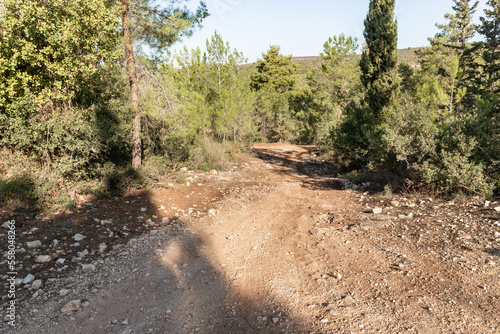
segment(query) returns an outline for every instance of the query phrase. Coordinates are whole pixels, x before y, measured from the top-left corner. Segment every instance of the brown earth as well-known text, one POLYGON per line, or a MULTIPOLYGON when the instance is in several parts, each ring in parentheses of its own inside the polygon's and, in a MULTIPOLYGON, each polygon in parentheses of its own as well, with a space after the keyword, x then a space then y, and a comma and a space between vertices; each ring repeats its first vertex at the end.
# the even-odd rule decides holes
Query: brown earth
MULTIPOLYGON (((16 328, 4 323, 0 326, 1 333, 345 333, 496 333, 500 331, 500 218, 494 203, 486 204, 478 199, 444 200, 412 195, 382 195, 344 188, 349 184, 328 174, 329 169, 304 147, 284 144, 257 144, 253 149, 258 158, 248 156, 229 170, 217 174, 189 172, 185 176, 188 183, 158 190, 153 193, 141 192, 117 199, 83 204, 76 211, 45 217, 10 217, 4 212, 3 220, 15 218, 19 244, 23 246, 28 241, 41 240, 42 248, 18 252, 18 277, 23 278, 29 273, 42 280, 43 285, 39 290, 28 284, 20 286, 16 293, 18 300, 16 328), (70 300, 81 300, 77 311, 62 313, 61 308, 70 300), (51 255, 51 261, 39 264, 32 261, 36 255, 51 255), (97 270, 84 273, 81 265, 92 263, 97 270), (77 232, 87 237, 76 245, 72 238, 77 232), (70 295, 59 297, 60 289, 71 289, 70 295), (65 264, 56 264, 57 258, 66 258, 65 264), (383 209, 381 214, 372 213, 375 207, 383 209), (99 251, 100 245, 106 245, 108 249, 99 251)), ((2 291, 3 313, 8 303, 5 285, 2 291)))

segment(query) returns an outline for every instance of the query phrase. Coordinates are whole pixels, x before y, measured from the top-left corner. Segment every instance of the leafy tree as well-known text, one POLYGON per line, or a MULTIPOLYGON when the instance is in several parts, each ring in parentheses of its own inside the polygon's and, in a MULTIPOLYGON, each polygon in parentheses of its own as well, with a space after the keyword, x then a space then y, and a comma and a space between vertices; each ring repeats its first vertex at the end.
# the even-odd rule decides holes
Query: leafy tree
POLYGON ((291 118, 289 106, 289 94, 294 88, 297 82, 295 74, 297 70, 297 66, 293 60, 292 56, 285 56, 281 54, 279 46, 272 46, 269 50, 263 54, 263 60, 259 59, 256 66, 256 70, 251 74, 251 85, 252 89, 258 92, 257 108, 260 120, 260 126, 262 133, 265 138, 270 137, 276 140, 290 140, 295 127, 291 118), (270 133, 268 133, 268 129, 271 129, 270 133))
POLYGON ((107 0, 77 0, 73 1, 57 0, 44 0, 25 1, 3 0, 0 5, 0 111, 5 112, 8 105, 29 94, 34 104, 39 108, 49 110, 68 102, 74 97, 75 89, 81 81, 89 78, 100 69, 103 62, 116 58, 115 47, 118 23, 115 11, 106 6, 107 0))
POLYGON ((178 40, 184 35, 188 36, 192 34, 195 27, 208 15, 205 4, 201 1, 196 13, 189 11, 186 7, 180 8, 175 6, 179 1, 171 1, 170 5, 166 7, 162 7, 152 0, 120 0, 121 6, 122 29, 124 38, 124 43, 126 54, 126 62, 130 85, 130 93, 131 109, 134 115, 134 124, 132 158, 132 166, 135 170, 141 166, 141 115, 138 104, 137 77, 137 69, 135 53, 140 50, 142 46, 146 45, 150 47, 153 52, 160 52, 178 40))
POLYGON ((98 79, 111 72, 107 66, 119 57, 116 47, 118 18, 117 12, 102 0, 77 0, 68 2, 63 0, 29 1, 4 0, 0 5, 0 146, 23 154, 33 160, 39 166, 47 166, 66 177, 82 177, 89 173, 89 167, 106 155, 108 141, 112 136, 104 135, 100 130, 102 110, 98 107, 101 101, 84 104, 85 97, 97 97, 94 93, 98 88, 98 79))
POLYGON ((361 71, 361 80, 367 91, 367 101, 377 119, 380 119, 383 109, 394 101, 398 87, 398 81, 397 64, 398 60, 397 45, 397 23, 394 18, 395 0, 371 0, 368 13, 364 23, 365 28, 364 35, 366 46, 362 54, 360 63, 361 71))

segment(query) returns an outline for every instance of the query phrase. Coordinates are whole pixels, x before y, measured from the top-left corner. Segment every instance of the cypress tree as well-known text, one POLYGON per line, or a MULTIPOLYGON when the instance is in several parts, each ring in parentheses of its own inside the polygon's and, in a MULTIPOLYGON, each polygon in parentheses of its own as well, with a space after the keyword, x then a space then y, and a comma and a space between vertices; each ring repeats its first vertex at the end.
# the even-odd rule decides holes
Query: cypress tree
POLYGON ((398 55, 397 50, 397 22, 394 18, 395 0, 370 0, 369 11, 364 22, 365 27, 364 34, 366 45, 360 61, 361 73, 361 79, 363 84, 367 91, 367 101, 372 111, 377 118, 380 118, 384 107, 388 106, 395 98, 399 83, 397 72, 398 55))

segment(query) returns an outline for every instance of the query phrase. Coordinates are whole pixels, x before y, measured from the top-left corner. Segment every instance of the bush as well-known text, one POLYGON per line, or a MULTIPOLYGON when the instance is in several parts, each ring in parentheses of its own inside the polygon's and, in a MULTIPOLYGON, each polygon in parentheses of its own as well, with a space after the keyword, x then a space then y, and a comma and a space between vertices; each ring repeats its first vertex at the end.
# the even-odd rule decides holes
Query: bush
POLYGON ((494 187, 490 178, 486 176, 484 163, 474 158, 477 147, 477 142, 472 133, 467 136, 464 132, 464 120, 454 120, 446 125, 439 123, 431 109, 412 101, 410 96, 402 96, 397 104, 389 109, 382 127, 382 136, 387 155, 394 155, 397 161, 404 163, 406 168, 403 176, 412 178, 413 184, 422 184, 437 194, 446 194, 461 193, 475 195, 491 196, 494 187))
POLYGON ((227 162, 227 158, 226 155, 227 151, 226 147, 222 144, 216 142, 208 138, 203 138, 197 142, 197 146, 192 148, 190 154, 190 158, 195 168, 202 169, 206 171, 213 169, 223 169, 223 168, 227 162))
POLYGON ((377 148, 380 142, 380 133, 376 126, 375 118, 367 106, 360 106, 356 104, 350 104, 346 109, 341 123, 338 128, 334 129, 332 134, 333 140, 333 149, 339 164, 344 167, 358 169, 366 168, 367 165, 373 164, 378 158, 376 157, 380 152, 377 148))

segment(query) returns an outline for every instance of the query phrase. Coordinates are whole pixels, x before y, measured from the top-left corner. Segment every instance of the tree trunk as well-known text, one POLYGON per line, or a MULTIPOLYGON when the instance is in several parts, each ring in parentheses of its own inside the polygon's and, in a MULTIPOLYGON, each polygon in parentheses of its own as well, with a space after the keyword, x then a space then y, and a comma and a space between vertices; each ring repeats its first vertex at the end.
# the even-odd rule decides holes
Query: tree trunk
POLYGON ((126 55, 127 70, 129 76, 130 90, 131 108, 134 115, 133 124, 132 162, 132 167, 135 171, 140 167, 142 162, 141 159, 142 152, 141 151, 141 117, 138 106, 137 72, 130 34, 130 30, 128 24, 127 0, 121 0, 122 6, 122 26, 124 35, 124 39, 126 55))

